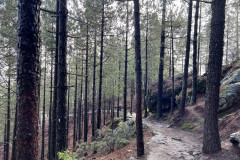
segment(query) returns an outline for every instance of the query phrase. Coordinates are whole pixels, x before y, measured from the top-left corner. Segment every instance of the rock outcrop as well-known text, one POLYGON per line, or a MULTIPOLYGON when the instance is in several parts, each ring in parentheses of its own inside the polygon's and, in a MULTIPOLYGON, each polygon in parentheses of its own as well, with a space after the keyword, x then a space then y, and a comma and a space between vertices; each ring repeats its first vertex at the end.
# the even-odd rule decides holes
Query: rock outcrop
POLYGON ((221 112, 229 110, 234 109, 240 106, 240 73, 240 69, 238 69, 233 72, 227 75, 221 82, 220 96, 219 107, 219 112, 221 112))
MULTIPOLYGON (((170 110, 171 103, 172 89, 172 83, 171 78, 166 78, 168 79, 164 79, 163 84, 164 82, 163 89, 163 111, 167 111, 170 110)), ((158 82, 154 82, 149 88, 149 93, 147 99, 147 103, 150 112, 156 112, 157 101, 158 87, 158 82)), ((179 100, 181 96, 182 86, 183 79, 183 75, 182 74, 178 74, 180 75, 175 76, 175 82, 174 80, 175 85, 174 92, 176 98, 176 102, 175 106, 176 108, 179 104, 179 100)), ((206 76, 201 76, 203 77, 198 77, 198 92, 201 93, 205 93, 206 89, 206 76)), ((191 90, 192 84, 192 73, 189 73, 188 84, 187 82, 188 90, 188 95, 187 99, 190 101, 192 93, 192 88, 191 90)))

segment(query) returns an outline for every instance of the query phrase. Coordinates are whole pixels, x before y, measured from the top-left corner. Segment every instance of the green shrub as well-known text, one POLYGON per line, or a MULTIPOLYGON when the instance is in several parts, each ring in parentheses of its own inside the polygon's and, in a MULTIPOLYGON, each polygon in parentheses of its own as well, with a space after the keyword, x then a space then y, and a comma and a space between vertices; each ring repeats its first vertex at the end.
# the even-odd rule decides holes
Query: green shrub
POLYGON ((77 160, 77 157, 75 153, 73 152, 71 153, 67 150, 63 152, 58 152, 58 159, 63 160, 77 160))
POLYGON ((82 144, 81 144, 79 148, 77 149, 76 153, 80 156, 82 156, 86 155, 89 148, 88 144, 86 142, 82 144))
POLYGON ((121 139, 119 142, 119 146, 120 148, 125 146, 131 143, 130 142, 130 141, 126 139, 121 139))

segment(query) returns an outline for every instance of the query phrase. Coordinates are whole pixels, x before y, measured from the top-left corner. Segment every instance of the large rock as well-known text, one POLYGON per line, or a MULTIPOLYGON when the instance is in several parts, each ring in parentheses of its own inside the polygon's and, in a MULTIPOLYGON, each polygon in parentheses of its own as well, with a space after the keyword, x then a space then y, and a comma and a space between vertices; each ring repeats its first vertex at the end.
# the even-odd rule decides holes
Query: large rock
POLYGON ((238 146, 239 150, 240 148, 240 130, 239 132, 233 133, 230 135, 230 139, 229 139, 231 143, 232 143, 237 146, 238 146))
MULTIPOLYGON (((164 79, 163 84, 163 111, 167 111, 170 110, 171 105, 172 87, 172 82, 171 78, 166 78, 168 79, 164 79)), ((150 112, 156 112, 157 101, 158 87, 158 82, 156 82, 149 86, 149 93, 147 99, 147 105, 149 109, 150 112)), ((175 107, 177 107, 178 103, 178 99, 180 99, 181 95, 183 78, 183 74, 178 74, 180 75, 175 76, 175 84, 174 93, 176 98, 176 102, 175 107)), ((199 77, 198 78, 198 92, 201 93, 205 93, 206 87, 206 74, 205 76, 199 77)), ((189 73, 188 82, 187 84, 188 88, 188 100, 192 99, 191 98, 192 77, 192 73, 189 73)))
POLYGON ((219 112, 221 112, 233 109, 239 107, 240 105, 240 69, 237 69, 237 70, 231 73, 224 78, 221 82, 220 96, 219 107, 219 112))

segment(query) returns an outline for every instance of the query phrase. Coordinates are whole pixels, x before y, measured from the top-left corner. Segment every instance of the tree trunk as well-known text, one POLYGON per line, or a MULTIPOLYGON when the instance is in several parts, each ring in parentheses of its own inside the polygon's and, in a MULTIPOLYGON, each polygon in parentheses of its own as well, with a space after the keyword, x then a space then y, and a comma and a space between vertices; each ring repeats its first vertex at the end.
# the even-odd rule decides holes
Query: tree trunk
POLYGON ((17 145, 16 141, 17 127, 17 116, 18 108, 17 110, 17 105, 16 103, 15 109, 15 113, 14 128, 13 133, 12 148, 12 159, 10 160, 16 160, 16 152, 17 146, 15 145, 17 145))
MULTIPOLYGON (((67 145, 68 147, 69 139, 69 116, 70 112, 69 114, 70 110, 70 93, 71 87, 68 87, 67 90, 68 94, 67 95, 67 138, 68 140, 67 145)), ((70 60, 69 63, 68 68, 69 66, 68 73, 69 71, 68 78, 68 86, 70 86, 70 81, 71 75, 70 72, 71 74, 70 60)))
POLYGON ((197 82, 198 80, 197 75, 198 77, 197 68, 197 44, 198 28, 198 24, 199 10, 199 6, 200 0, 196 0, 196 8, 195 19, 194 32, 193 49, 193 72, 192 89, 192 96, 191 103, 193 106, 196 102, 197 98, 197 82))
POLYGON ((127 9, 126 24, 126 35, 125 39, 126 37, 125 52, 125 65, 124 80, 124 102, 123 106, 124 104, 123 109, 124 107, 123 121, 126 121, 127 119, 127 69, 128 65, 127 67, 128 63, 128 27, 129 29, 128 24, 128 0, 127 3, 127 9))
POLYGON ((134 92, 134 80, 132 80, 131 85, 131 103, 130 110, 131 116, 133 111, 133 106, 134 92))
POLYGON ((5 113, 5 117, 4 130, 4 160, 6 160, 7 156, 7 150, 6 152, 7 148, 7 141, 6 143, 7 139, 6 141, 7 137, 6 139, 7 135, 7 117, 5 113))
MULTIPOLYGON (((52 105, 53 99, 52 100, 53 94, 53 88, 52 90, 53 86, 53 51, 51 48, 51 69, 50 73, 51 71, 50 76, 51 76, 50 83, 50 98, 49 113, 49 125, 48 129, 49 127, 48 134, 49 134, 48 137, 48 159, 50 160, 51 158, 50 159, 51 149, 51 137, 52 139, 51 135, 52 131, 51 133, 52 127, 51 129, 52 123, 52 113, 53 103, 52 105)), ((53 23, 52 25, 52 32, 53 30, 53 23)), ((54 39, 53 35, 52 34, 52 39, 54 39)), ((53 49, 53 46, 52 47, 53 49)))
POLYGON ((188 73, 189 61, 190 50, 191 34, 191 30, 192 14, 192 2, 193 4, 192 0, 189 0, 189 5, 188 22, 187 37, 186 50, 185 61, 184 70, 183 81, 182 90, 182 94, 180 110, 180 115, 183 116, 185 109, 186 98, 187 90, 188 73))
POLYGON ((87 138, 88 122, 88 51, 89 43, 88 45, 89 41, 88 43, 89 39, 89 32, 88 27, 89 27, 87 23, 87 28, 86 43, 86 52, 85 59, 86 57, 85 66, 86 64, 85 73, 85 92, 84 107, 84 142, 87 142, 87 138))
POLYGON ((201 21, 202 19, 201 14, 202 16, 201 11, 202 10, 201 7, 202 8, 200 4, 200 9, 198 10, 200 10, 199 17, 199 24, 198 39, 198 57, 197 55, 198 59, 198 64, 197 62, 198 66, 198 71, 200 77, 201 75, 201 61, 200 56, 201 42, 201 21))
POLYGON ((94 44, 94 57, 93 72, 93 90, 92 105, 92 141, 96 140, 95 139, 95 104, 96 88, 96 58, 97 54, 96 56, 97 52, 97 32, 95 28, 94 44))
POLYGON ((149 26, 148 20, 149 22, 148 17, 149 19, 148 14, 148 2, 146 2, 147 4, 147 22, 146 26, 147 24, 146 29, 146 42, 145 51, 146 49, 145 54, 146 54, 145 57, 145 78, 144 93, 144 111, 145 109, 144 113, 144 117, 146 118, 148 113, 147 114, 147 109, 146 98, 147 94, 148 78, 148 24, 149 26))
POLYGON ((39 51, 40 41, 40 30, 39 32, 40 24, 40 4, 41 4, 39 0, 31 1, 33 0, 19 0, 18 3, 18 58, 17 81, 17 102, 18 110, 17 117, 18 115, 17 136, 17 147, 16 160, 38 160, 38 117, 39 99, 40 69, 39 59, 40 55, 39 51))
POLYGON ((78 129, 78 139, 79 143, 82 136, 82 111, 83 113, 82 108, 82 100, 83 86, 83 61, 84 63, 83 58, 83 53, 82 55, 82 62, 81 75, 82 75, 81 77, 80 92, 79 107, 78 112, 79 110, 78 114, 78 118, 79 122, 78 126, 79 124, 78 129))
POLYGON ((140 157, 143 155, 144 155, 144 144, 143 137, 142 118, 142 79, 141 60, 141 43, 140 24, 140 17, 139 0, 134 0, 134 16, 135 22, 134 20, 135 32, 135 61, 136 65, 135 69, 136 75, 136 125, 137 139, 136 137, 137 143, 137 156, 140 157))
POLYGON ((8 75, 8 93, 7 108, 7 125, 6 129, 7 127, 6 134, 6 160, 10 159, 9 158, 10 141, 10 128, 11 116, 10 112, 11 112, 10 104, 11 106, 10 102, 11 104, 11 91, 10 93, 11 87, 11 83, 10 70, 10 66, 11 64, 9 63, 8 73, 7 77, 8 75))
POLYGON ((119 117, 119 112, 120 108, 119 104, 120 106, 120 77, 121 73, 120 75, 121 67, 121 63, 120 58, 122 57, 119 57, 119 69, 118 82, 118 94, 117 107, 117 117, 119 117))
POLYGON ((237 14, 236 21, 236 49, 237 47, 236 52, 236 60, 239 56, 239 1, 237 0, 236 3, 237 3, 236 6, 237 4, 236 9, 237 14))
POLYGON ((106 97, 104 95, 104 118, 103 116, 104 120, 104 127, 106 123, 106 97))
POLYGON ((77 76, 78 72, 77 61, 74 63, 76 63, 75 66, 76 64, 76 69, 75 84, 75 91, 74 106, 74 122, 73 137, 73 148, 77 147, 76 146, 76 139, 77 141, 76 136, 77 136, 76 131, 76 125, 77 111, 77 88, 78 90, 77 85, 77 81, 78 83, 77 76))
MULTIPOLYGON (((57 88, 58 80, 58 52, 59 44, 58 46, 59 38, 59 16, 56 16, 56 36, 55 49, 55 53, 54 76, 54 85, 53 102, 52 115, 51 134, 50 151, 50 158, 51 160, 55 160, 57 156, 56 145, 57 127, 57 100, 58 94, 57 96, 58 90, 58 86, 57 88)), ((59 0, 57 0, 56 3, 56 12, 59 13, 59 0)))
POLYGON ((41 156, 41 160, 44 160, 45 146, 45 112, 46 98, 45 100, 46 96, 46 70, 47 64, 46 60, 47 62, 46 57, 47 59, 46 54, 45 52, 45 63, 44 68, 45 66, 44 73, 44 82, 43 97, 43 106, 42 117, 43 115, 42 124, 42 141, 41 156))
POLYGON ((99 95, 98 100, 98 105, 97 120, 97 129, 100 129, 101 127, 101 108, 102 92, 102 80, 103 64, 103 42, 104 38, 103 40, 104 32, 104 24, 105 20, 104 15, 104 0, 102 0, 102 17, 101 32, 101 43, 100 58, 100 69, 99 74, 100 72, 99 77, 99 90, 98 97, 99 95))
POLYGON ((161 38, 161 42, 160 57, 159 74, 158 80, 159 80, 158 84, 158 88, 157 105, 157 110, 156 119, 160 119, 162 116, 162 109, 163 105, 162 101, 163 89, 163 78, 164 74, 163 76, 164 66, 164 58, 165 42, 165 25, 166 9, 166 0, 163 0, 163 4, 162 21, 161 38))
POLYGON ((66 103, 66 94, 67 88, 66 84, 67 80, 66 81, 67 75, 66 68, 67 42, 67 30, 66 32, 67 26, 66 24, 67 20, 67 5, 66 0, 61 0, 59 4, 59 41, 58 70, 58 82, 57 89, 58 87, 57 102, 57 148, 57 152, 65 151, 67 146, 67 121, 66 116, 67 112, 66 103))
POLYGON ((175 72, 174 63, 175 65, 174 58, 174 44, 173 29, 173 22, 172 18, 173 14, 172 16, 172 10, 171 13, 171 50, 172 52, 171 61, 172 73, 171 71, 172 75, 172 90, 171 105, 171 114, 175 113, 174 112, 175 100, 175 94, 174 89, 175 91, 175 85, 174 81, 175 77, 174 76, 175 72))
POLYGON ((219 104, 219 94, 220 84, 222 69, 223 49, 224 43, 224 36, 225 14, 225 10, 226 0, 212 1, 212 10, 211 31, 210 38, 209 53, 209 57, 207 83, 206 93, 205 108, 204 134, 203 139, 203 153, 208 154, 216 152, 221 150, 221 145, 218 128, 218 118, 217 116, 219 104))
POLYGON ((226 35, 227 33, 226 38, 227 42, 226 43, 226 56, 225 54, 226 58, 225 64, 228 65, 228 57, 229 43, 229 27, 230 19, 228 14, 227 19, 227 28, 226 33, 227 31, 226 35))

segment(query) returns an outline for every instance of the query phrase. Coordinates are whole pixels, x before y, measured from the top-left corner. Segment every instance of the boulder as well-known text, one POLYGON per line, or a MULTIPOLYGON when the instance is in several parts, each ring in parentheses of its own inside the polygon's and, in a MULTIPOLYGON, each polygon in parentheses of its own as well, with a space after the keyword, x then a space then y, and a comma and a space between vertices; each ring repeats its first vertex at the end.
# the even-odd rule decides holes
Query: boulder
MULTIPOLYGON (((163 111, 169 111, 171 106, 172 87, 172 82, 171 78, 167 78, 162 82, 164 83, 163 88, 163 111)), ((149 109, 150 112, 156 112, 157 101, 158 87, 158 82, 156 82, 149 86, 149 93, 147 97, 147 105, 149 109)), ((176 99, 175 107, 176 107, 180 104, 179 102, 181 95, 183 78, 183 74, 178 74, 180 75, 175 76, 175 85, 174 92, 176 99)), ((198 78, 198 87, 197 89, 199 93, 205 93, 206 89, 206 75, 199 77, 198 78)), ((188 81, 187 85, 188 89, 188 93, 187 98, 189 102, 191 99, 192 91, 191 86, 192 88, 192 73, 189 73, 188 81)))
POLYGON ((132 120, 128 120, 127 123, 128 126, 133 126, 134 125, 134 121, 132 120))
POLYGON ((233 142, 233 144, 238 146, 239 150, 240 148, 240 130, 239 132, 233 133, 230 135, 230 139, 229 139, 232 144, 233 142))
POLYGON ((220 92, 219 107, 219 112, 221 112, 229 110, 236 108, 240 106, 240 86, 240 69, 237 69, 237 70, 227 75, 221 82, 220 92))

